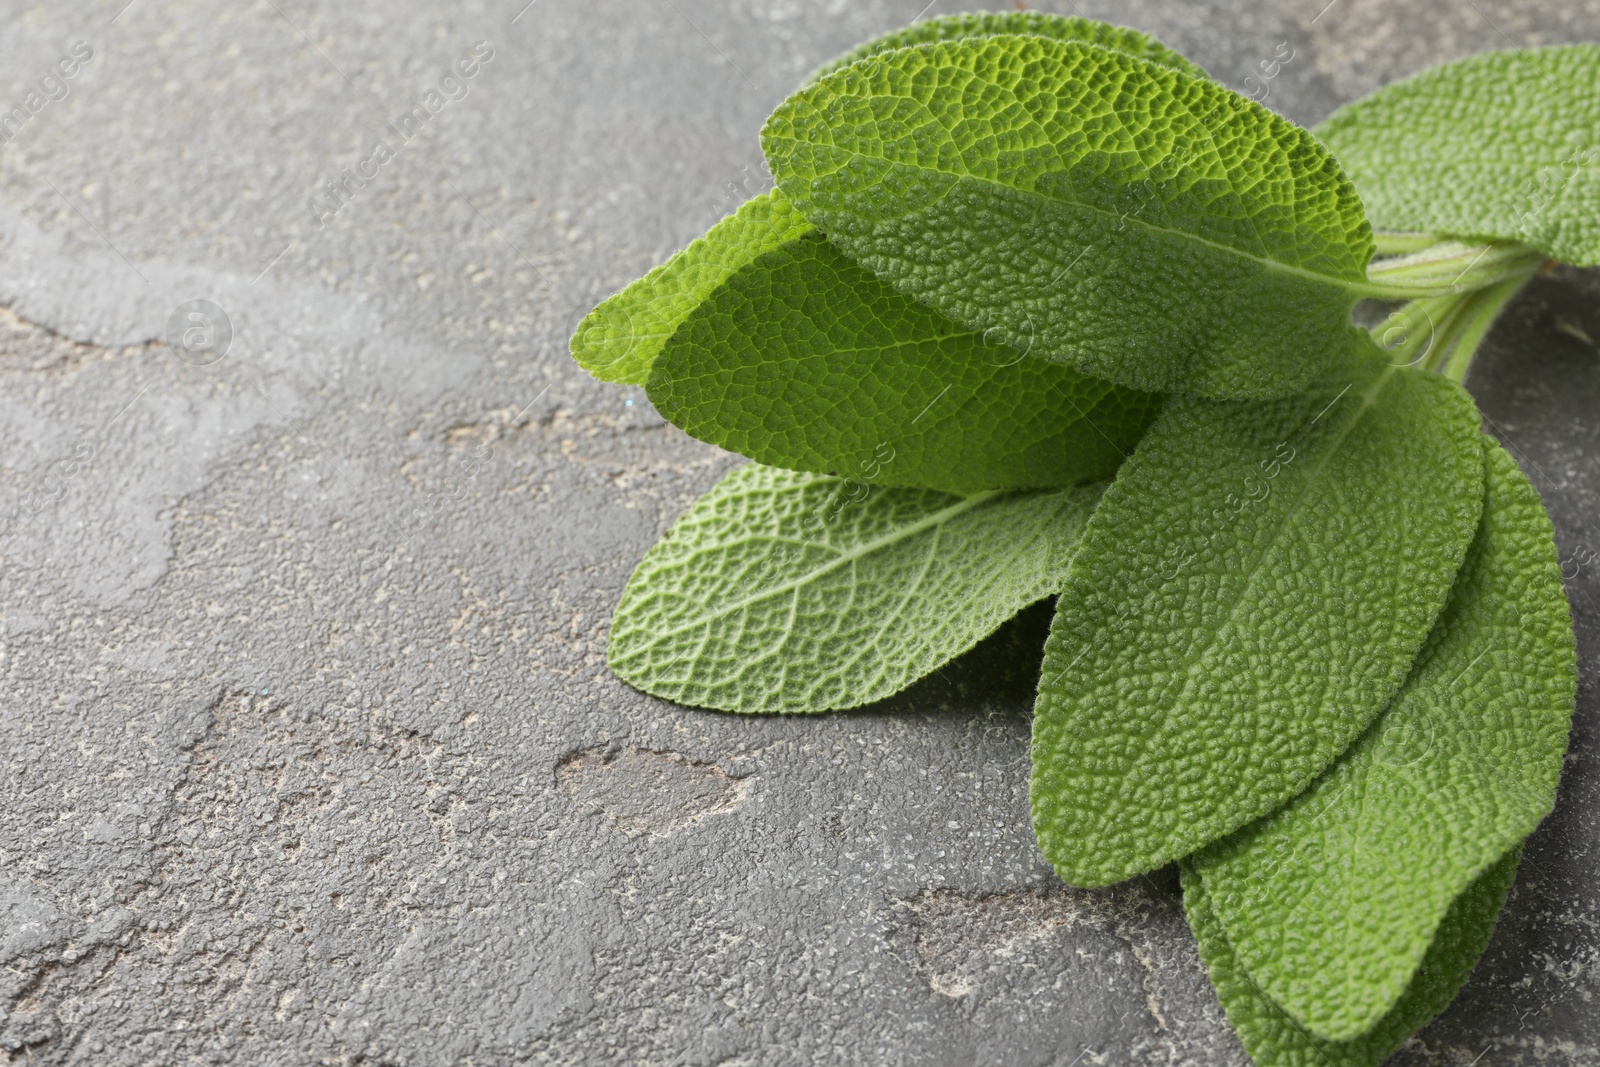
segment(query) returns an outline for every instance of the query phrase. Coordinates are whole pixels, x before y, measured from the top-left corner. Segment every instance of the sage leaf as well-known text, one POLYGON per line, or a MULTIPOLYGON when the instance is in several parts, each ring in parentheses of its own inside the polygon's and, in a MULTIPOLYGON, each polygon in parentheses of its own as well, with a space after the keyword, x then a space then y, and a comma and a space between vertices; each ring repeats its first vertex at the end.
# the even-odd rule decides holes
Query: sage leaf
POLYGON ((1304 789, 1377 717, 1398 691, 1442 607, 1476 529, 1484 495, 1478 411, 1462 389, 1438 376, 1391 365, 1370 341, 1342 353, 1339 366, 1304 393, 1271 402, 1172 400, 1123 467, 1093 516, 1060 598, 1045 653, 1033 727, 1032 819, 1042 850, 1066 881, 1080 885, 1110 884, 1181 857, 1277 807, 1304 789))
POLYGON ((581 321, 569 343, 572 355, 584 369, 599 380, 644 386, 657 353, 687 315, 736 270, 763 254, 814 228, 779 192, 773 191, 753 198, 716 224, 709 232, 594 309, 581 321))
POLYGON ((958 14, 928 19, 867 42, 818 69, 806 80, 809 84, 838 69, 874 55, 919 44, 975 37, 1024 34, 1089 43, 1138 57, 1203 78, 1208 76, 1203 69, 1149 35, 1133 29, 1081 17, 1066 17, 1034 11, 1013 11, 958 14))
POLYGON ((1327 364, 1328 339, 1352 332, 1349 319, 1374 244, 1359 201, 1333 157, 1306 131, 1219 85, 1155 63, 1092 45, 1028 36, 998 36, 908 47, 850 65, 791 95, 769 118, 761 138, 778 187, 846 253, 902 291, 965 325, 1029 353, 1132 388, 1237 398, 1296 392, 1327 364))
POLYGON ((1600 264, 1600 139, 1600 46, 1583 44, 1475 54, 1391 84, 1335 112, 1317 130, 1355 181, 1374 225, 1385 230, 1424 231, 1516 241, 1535 247, 1564 262, 1585 267, 1600 264))
POLYGON ((1487 492, 1481 525, 1448 602, 1395 702, 1311 788, 1277 811, 1203 851, 1194 860, 1235 955, 1263 992, 1314 1035, 1347 1040, 1372 1028, 1400 999, 1447 909, 1469 883, 1530 832, 1552 808, 1575 701, 1576 649, 1551 525, 1536 491, 1502 447, 1486 437, 1487 492))
POLYGON ((1449 905, 1423 960, 1395 1005, 1365 1033, 1345 1041, 1328 1041, 1307 1032, 1266 995, 1240 963, 1221 921, 1216 916, 1208 880, 1185 863, 1181 874, 1186 914, 1219 1001, 1256 1067, 1378 1067, 1413 1033, 1445 1009, 1466 981, 1487 946, 1516 873, 1522 847, 1516 846, 1482 873, 1449 905))
POLYGON ((1155 416, 1162 398, 1088 377, 1066 366, 1030 357, 957 326, 935 311, 908 298, 861 268, 818 234, 790 242, 741 269, 685 319, 656 360, 647 393, 658 412, 693 436, 773 466, 965 493, 1000 488, 1063 486, 1111 476, 1155 416))
MULTIPOLYGON (((600 380, 643 386, 657 352, 686 314, 739 267, 781 243, 812 231, 811 225, 776 191, 753 198, 704 236, 601 305, 581 322, 570 343, 572 353, 579 364, 600 380)), ((1033 11, 949 16, 927 20, 863 45, 811 77, 863 57, 923 41, 1017 33, 1081 40, 1133 54, 1204 78, 1206 72, 1154 39, 1138 31, 1082 18, 1064 18, 1033 11)))
POLYGON ((1071 559, 1079 534, 1103 487, 961 497, 929 490, 883 487, 750 464, 731 473, 696 504, 640 562, 613 617, 608 657, 612 670, 639 690, 680 703, 737 712, 811 712, 859 706, 892 694, 975 645, 1020 609, 1057 591, 1071 559))

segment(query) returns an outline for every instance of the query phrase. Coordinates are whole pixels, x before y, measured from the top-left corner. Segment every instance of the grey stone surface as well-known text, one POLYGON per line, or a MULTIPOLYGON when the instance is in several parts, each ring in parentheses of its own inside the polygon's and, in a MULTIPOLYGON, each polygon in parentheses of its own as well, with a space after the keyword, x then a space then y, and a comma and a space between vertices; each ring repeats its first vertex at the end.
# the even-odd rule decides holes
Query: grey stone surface
MULTIPOLYGON (((0 3, 0 106, 20 101, 80 39, 95 53, 0 153, 0 1063, 25 1064, 988 1064, 1241 1064, 1198 964, 1169 871, 1103 893, 1064 889, 1035 852, 1026 812, 1028 693, 1044 616, 1036 610, 966 659, 879 709, 824 718, 749 721, 672 707, 631 692, 603 668, 606 619, 635 560, 734 460, 661 424, 638 391, 598 386, 569 365, 563 340, 578 315, 761 186, 756 130, 771 107, 816 62, 917 15, 923 1, 765 0, 419 4, 102 1, 86 4, 0 3), (330 219, 307 201, 362 160, 458 59, 486 40, 494 57, 330 219), (183 361, 162 340, 175 307, 201 298, 225 310, 233 335, 224 359, 183 361)), ((1554 512, 1577 616, 1584 684, 1558 811, 1536 835, 1494 943, 1463 997, 1398 1056, 1405 1065, 1600 1064, 1600 767, 1600 467, 1600 277, 1566 269, 1538 280, 1496 330, 1471 385, 1554 512)), ((1267 101, 1302 122, 1401 74, 1477 49, 1597 37, 1600 4, 1469 0, 1084 3, 1084 12, 1152 30, 1236 87, 1283 40, 1297 49, 1267 101)))

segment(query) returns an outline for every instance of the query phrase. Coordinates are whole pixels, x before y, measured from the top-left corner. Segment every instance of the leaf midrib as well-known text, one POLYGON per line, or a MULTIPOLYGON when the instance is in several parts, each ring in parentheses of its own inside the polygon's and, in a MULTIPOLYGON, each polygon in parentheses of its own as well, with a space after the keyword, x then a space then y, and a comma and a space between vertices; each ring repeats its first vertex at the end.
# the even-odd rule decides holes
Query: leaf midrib
MULTIPOLYGON (((1184 231, 1157 226, 1130 213, 1118 213, 1081 201, 1046 194, 1037 189, 1008 184, 997 179, 892 159, 882 155, 842 148, 830 139, 829 145, 839 151, 849 152, 862 158, 876 159, 890 165, 950 177, 959 181, 964 179, 989 185, 1004 190, 1035 196, 1039 199, 1141 226, 1148 231, 1162 234, 1211 248, 1223 253, 1256 263, 1266 269, 1325 284, 1356 293, 1380 290, 1364 281, 1321 273, 1268 257, 1260 256, 1184 231)), ((831 176, 839 173, 840 167, 827 172, 831 176)), ((794 138, 788 138, 792 144, 802 143, 794 138)))
MULTIPOLYGON (((641 650, 651 648, 666 639, 695 628, 705 626, 744 609, 757 602, 798 590, 842 566, 906 539, 931 527, 938 526, 1002 494, 1003 489, 974 494, 907 525, 843 551, 825 564, 785 582, 734 602, 685 624, 658 632, 648 641, 639 646, 641 650)), ((719 542, 713 551, 721 552, 738 545, 761 541, 794 540, 779 534, 754 534, 719 542)), ((700 550, 672 563, 679 566, 708 550, 700 550)), ((815 542, 799 541, 800 546, 828 548, 815 542)))

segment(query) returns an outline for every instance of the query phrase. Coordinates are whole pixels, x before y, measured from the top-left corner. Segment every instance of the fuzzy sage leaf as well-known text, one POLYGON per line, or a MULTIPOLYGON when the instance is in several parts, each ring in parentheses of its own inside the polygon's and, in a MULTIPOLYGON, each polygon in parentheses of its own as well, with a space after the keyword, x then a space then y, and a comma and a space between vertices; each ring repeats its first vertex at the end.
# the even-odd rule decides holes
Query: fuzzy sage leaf
POLYGON ((608 656, 612 670, 636 688, 681 703, 738 712, 809 712, 855 707, 890 695, 970 648, 1018 611, 1058 589, 1101 487, 960 497, 928 490, 881 488, 837 478, 751 465, 733 471, 685 515, 639 564, 613 617, 608 656))
POLYGON ((1206 72, 1189 60, 1152 37, 1137 30, 1076 16, 1067 17, 1034 11, 961 13, 928 19, 867 42, 818 69, 807 80, 807 85, 836 70, 871 56, 914 45, 967 38, 1017 34, 1041 36, 1061 40, 1076 40, 1121 52, 1179 70, 1199 78, 1207 77, 1206 72))
POLYGON ((649 399, 663 416, 694 436, 775 467, 856 476, 869 464, 878 484, 918 486, 967 493, 990 489, 1071 485, 1112 475, 1161 406, 1159 396, 1118 387, 985 340, 884 284, 817 234, 790 242, 741 269, 689 316, 659 354, 648 384, 649 399))
POLYGON ((815 229, 783 196, 775 191, 754 197, 676 255, 595 308, 580 323, 569 343, 573 357, 584 369, 600 380, 644 386, 657 354, 685 317, 733 273, 766 252, 815 229))
MULTIPOLYGON (((785 242, 815 229, 782 195, 774 192, 755 197, 673 257, 595 308, 578 326, 569 346, 579 365, 601 380, 634 385, 645 385, 654 356, 687 314, 738 268, 785 242)), ((950 16, 928 20, 864 44, 814 75, 812 81, 828 70, 869 55, 923 41, 1018 33, 1086 41, 1127 52, 1204 78, 1205 72, 1151 37, 1134 30, 1082 18, 1064 18, 1032 11, 950 16)))
POLYGON ((1256 1067, 1379 1067, 1411 1034, 1445 1009, 1469 977, 1491 938, 1496 920, 1514 880, 1521 851, 1518 845, 1483 872, 1450 904, 1420 965, 1394 1006, 1367 1031, 1346 1041, 1328 1041, 1309 1033, 1263 993, 1257 981, 1241 964, 1216 913, 1205 878, 1186 864, 1182 870, 1184 907, 1219 1002, 1256 1067))
POLYGON ((1339 366, 1305 393, 1277 401, 1215 402, 1190 399, 1171 402, 1124 466, 1088 525, 1047 641, 1034 719, 1032 809, 1040 846, 1064 879, 1077 885, 1104 885, 1168 863, 1262 815, 1299 793, 1356 738, 1395 696, 1443 604, 1478 523, 1484 488, 1477 412, 1463 390, 1437 376, 1391 366, 1369 343, 1342 355, 1339 366))
POLYGON ((1536 491, 1503 448, 1486 437, 1487 491, 1481 526, 1445 608, 1394 704, 1326 774, 1290 804, 1197 855, 1195 862, 1234 953, 1264 993, 1310 1031, 1327 1039, 1346 1040, 1367 1031, 1395 1005, 1429 947, 1442 916, 1469 883, 1532 830, 1553 805, 1575 699, 1576 651, 1551 526, 1536 491))
POLYGON ((1584 44, 1478 54, 1419 73, 1338 110, 1316 130, 1353 178, 1375 226, 1388 230, 1428 231, 1522 242, 1579 267, 1600 264, 1600 95, 1600 46, 1584 44))
POLYGON ((852 257, 890 283, 972 329, 989 330, 1014 347, 1133 388, 1224 396, 1284 395, 1302 387, 1326 365, 1330 339, 1344 335, 1373 245, 1358 197, 1332 157, 1309 133, 1225 88, 1164 66, 1092 45, 1027 36, 1000 36, 918 46, 869 57, 795 93, 776 110, 763 130, 763 144, 780 190, 852 257))

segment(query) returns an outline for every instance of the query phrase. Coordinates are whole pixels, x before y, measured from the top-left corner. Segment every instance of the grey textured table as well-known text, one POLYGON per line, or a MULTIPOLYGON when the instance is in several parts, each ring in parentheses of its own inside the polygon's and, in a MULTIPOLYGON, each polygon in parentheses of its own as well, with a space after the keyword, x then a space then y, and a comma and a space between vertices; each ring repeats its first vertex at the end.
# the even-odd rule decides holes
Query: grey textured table
MULTIPOLYGON (((660 423, 637 390, 597 386, 570 365, 563 341, 579 314, 761 187, 756 129, 812 64, 917 15, 923 0, 845 4, 844 0, 510 0, 461 4, 97 2, 0 5, 0 105, 41 101, 0 146, 0 511, 0 1062, 38 1064, 1042 1064, 1243 1062, 1198 965, 1169 871, 1102 893, 1064 889, 1035 852, 1026 811, 1028 691, 1044 618, 1039 611, 884 709, 822 718, 749 721, 662 705, 610 678, 603 664, 606 619, 638 555, 735 460, 660 423), (175 310, 197 299, 223 309, 232 340, 214 363, 162 343, 175 310), (92 52, 69 80, 46 81, 79 40, 92 52), (476 51, 473 78, 441 79, 476 51)), ((1569 270, 1538 279, 1496 330, 1470 386, 1551 505, 1569 570, 1585 681, 1558 810, 1537 835, 1487 958, 1455 1006, 1399 1055, 1406 1065, 1600 1064, 1600 768, 1596 767, 1600 625, 1600 276, 1569 270)), ((1084 12, 1152 30, 1234 86, 1283 40, 1295 48, 1267 102, 1303 123, 1401 74, 1478 49, 1600 37, 1600 4, 1485 0, 1286 0, 1258 5, 1084 3, 1084 12)))

